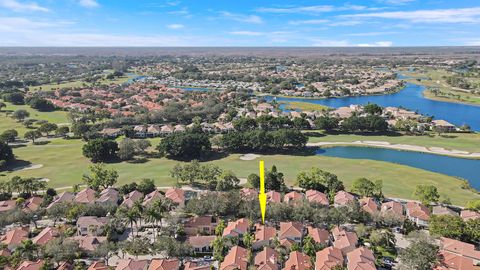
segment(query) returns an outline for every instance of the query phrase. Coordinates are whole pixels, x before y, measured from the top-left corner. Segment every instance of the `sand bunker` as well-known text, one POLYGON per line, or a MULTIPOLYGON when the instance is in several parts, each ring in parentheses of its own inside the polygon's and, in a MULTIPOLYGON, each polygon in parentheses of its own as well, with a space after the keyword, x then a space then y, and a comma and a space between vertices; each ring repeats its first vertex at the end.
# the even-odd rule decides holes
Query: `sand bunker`
POLYGON ((241 160, 248 161, 254 160, 262 156, 255 154, 244 154, 246 155, 242 155, 240 158, 241 160))

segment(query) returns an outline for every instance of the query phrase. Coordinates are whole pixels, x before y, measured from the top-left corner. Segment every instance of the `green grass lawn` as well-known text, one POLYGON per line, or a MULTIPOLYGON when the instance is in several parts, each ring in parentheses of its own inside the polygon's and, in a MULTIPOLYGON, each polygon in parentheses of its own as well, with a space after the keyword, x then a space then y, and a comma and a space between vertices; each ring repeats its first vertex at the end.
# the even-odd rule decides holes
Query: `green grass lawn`
POLYGON ((480 152, 480 133, 453 133, 440 136, 436 135, 428 136, 395 136, 373 135, 357 135, 347 134, 329 135, 317 137, 310 137, 309 142, 343 142, 366 141, 384 141, 396 144, 405 144, 429 147, 442 147, 451 150, 461 150, 471 152, 480 152))
MULTIPOLYGON (((402 70, 402 73, 408 76, 416 77, 412 78, 406 79, 406 81, 411 83, 418 84, 425 86, 429 88, 435 88, 441 91, 440 93, 435 95, 432 91, 428 90, 424 91, 424 96, 431 99, 450 102, 465 103, 471 104, 480 105, 480 95, 471 93, 467 91, 462 91, 451 86, 447 83, 444 77, 448 77, 455 74, 445 70, 435 69, 426 68, 426 69, 413 72, 405 71, 402 70), (419 81, 415 78, 424 78, 426 77, 432 80, 423 80, 419 81)), ((478 83, 480 80, 477 78, 467 78, 469 81, 478 83)))
MULTIPOLYGON (((43 91, 50 91, 65 88, 69 88, 88 87, 92 86, 92 83, 80 80, 76 80, 76 81, 65 82, 59 83, 53 83, 36 86, 30 87, 29 90, 34 91, 42 90, 43 91)), ((97 84, 103 84, 107 85, 112 84, 121 84, 127 82, 127 81, 136 76, 130 75, 131 76, 125 75, 127 76, 124 76, 112 79, 108 79, 104 78, 97 81, 97 84)))
POLYGON ((6 103, 7 107, 3 109, 0 113, 0 133, 8 129, 14 129, 18 131, 20 136, 22 137, 24 133, 28 130, 22 123, 18 122, 7 115, 5 111, 14 111, 20 109, 27 110, 30 114, 30 119, 45 120, 52 123, 59 124, 65 124, 69 123, 67 116, 67 112, 63 111, 44 112, 40 112, 34 109, 27 105, 14 105, 10 103, 6 103))
MULTIPOLYGON (((413 190, 417 184, 431 184, 437 186, 441 194, 451 199, 454 204, 464 205, 467 201, 480 198, 480 195, 471 192, 460 188, 460 181, 455 178, 444 175, 400 165, 376 161, 346 159, 318 156, 269 155, 263 157, 268 168, 275 164, 281 172, 285 173, 286 180, 289 185, 293 185, 297 174, 302 170, 306 170, 312 167, 318 167, 336 174, 349 188, 353 180, 363 176, 373 180, 382 179, 384 183, 384 191, 387 196, 405 198, 412 198, 413 190)), ((72 140, 54 139, 47 145, 32 145, 14 149, 17 159, 29 161, 33 164, 44 164, 42 168, 31 170, 12 172, 0 172, 0 180, 8 179, 15 175, 26 177, 44 177, 50 179, 49 186, 54 187, 63 187, 81 183, 82 175, 88 172, 88 167, 91 163, 82 156, 81 149, 83 142, 79 140, 72 140)), ((120 173, 119 184, 123 184, 144 178, 151 178, 155 180, 157 186, 171 186, 176 182, 169 176, 169 171, 177 162, 172 160, 164 159, 151 159, 144 163, 131 163, 125 162, 107 165, 120 173)), ((258 172, 258 160, 248 161, 239 160, 239 155, 231 155, 211 162, 225 169, 231 170, 241 177, 246 177, 250 174, 258 172)))
POLYGON ((291 110, 298 110, 296 109, 303 111, 321 111, 329 109, 329 107, 318 104, 303 102, 297 102, 291 101, 289 102, 281 102, 281 104, 285 104, 285 108, 291 110))

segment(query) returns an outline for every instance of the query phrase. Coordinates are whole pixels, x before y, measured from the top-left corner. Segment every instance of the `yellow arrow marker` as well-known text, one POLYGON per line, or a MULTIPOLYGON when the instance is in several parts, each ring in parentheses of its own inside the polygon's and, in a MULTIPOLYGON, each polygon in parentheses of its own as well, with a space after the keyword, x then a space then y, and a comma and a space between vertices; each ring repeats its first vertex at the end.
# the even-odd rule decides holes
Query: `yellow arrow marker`
POLYGON ((267 198, 265 192, 265 175, 264 162, 265 161, 261 160, 259 166, 260 164, 260 188, 259 199, 261 214, 262 218, 262 222, 264 225, 265 221, 265 216, 266 210, 267 198))

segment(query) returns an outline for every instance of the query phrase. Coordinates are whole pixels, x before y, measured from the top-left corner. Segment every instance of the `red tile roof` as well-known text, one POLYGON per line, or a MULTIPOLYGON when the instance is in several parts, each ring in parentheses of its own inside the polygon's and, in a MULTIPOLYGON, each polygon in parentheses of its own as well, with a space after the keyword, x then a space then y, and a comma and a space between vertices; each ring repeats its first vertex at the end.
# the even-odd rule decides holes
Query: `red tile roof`
POLYGON ((311 226, 309 226, 307 227, 308 235, 310 235, 316 243, 321 243, 326 244, 329 242, 330 238, 330 234, 328 230, 324 229, 315 228, 311 226))
POLYGON ((351 252, 347 254, 347 269, 350 270, 375 270, 377 269, 375 265, 375 259, 374 255, 372 251, 364 247, 360 247, 351 252))
POLYGON ((230 250, 224 259, 220 266, 220 270, 232 270, 236 269, 241 270, 247 270, 247 250, 243 248, 238 246, 233 246, 230 250))
POLYGON ((302 223, 298 222, 281 222, 280 225, 280 230, 278 235, 279 239, 288 238, 301 238, 303 235, 303 227, 302 223))
POLYGON ((178 270, 180 266, 180 261, 177 259, 152 259, 148 268, 148 270, 178 270))
POLYGON ((311 261, 309 256, 304 254, 297 251, 292 251, 294 252, 291 252, 288 259, 285 263, 285 267, 282 269, 287 270, 310 270, 312 266, 311 261))
POLYGON ((329 206, 329 201, 327 196, 323 193, 316 190, 307 190, 305 194, 308 201, 312 203, 316 203, 329 206))
POLYGON ((330 270, 334 268, 336 266, 343 266, 343 260, 344 262, 343 256, 341 250, 334 247, 328 247, 316 253, 316 255, 315 270, 330 270))
POLYGON ((148 264, 148 260, 140 260, 126 259, 122 259, 124 260, 120 260, 115 269, 116 270, 142 270, 146 269, 148 264))
POLYGON ((262 251, 257 254, 254 259, 254 262, 256 269, 261 270, 277 270, 279 269, 278 262, 279 253, 273 249, 269 247, 265 247, 262 251))

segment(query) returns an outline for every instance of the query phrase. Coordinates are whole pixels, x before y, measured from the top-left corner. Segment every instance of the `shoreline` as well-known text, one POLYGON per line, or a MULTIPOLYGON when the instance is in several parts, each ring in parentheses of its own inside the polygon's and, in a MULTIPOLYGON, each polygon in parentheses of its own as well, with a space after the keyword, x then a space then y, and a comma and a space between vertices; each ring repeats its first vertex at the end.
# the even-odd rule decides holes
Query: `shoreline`
POLYGON ((419 152, 423 153, 440 155, 453 157, 457 158, 472 159, 476 160, 480 159, 480 152, 470 152, 458 150, 448 150, 444 148, 438 147, 428 147, 415 145, 399 144, 392 144, 388 142, 384 141, 355 141, 353 142, 325 142, 307 143, 307 147, 323 147, 346 146, 369 147, 389 149, 404 151, 419 152))

